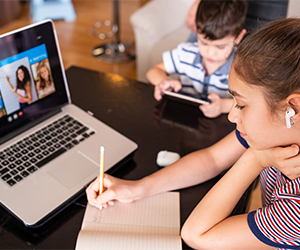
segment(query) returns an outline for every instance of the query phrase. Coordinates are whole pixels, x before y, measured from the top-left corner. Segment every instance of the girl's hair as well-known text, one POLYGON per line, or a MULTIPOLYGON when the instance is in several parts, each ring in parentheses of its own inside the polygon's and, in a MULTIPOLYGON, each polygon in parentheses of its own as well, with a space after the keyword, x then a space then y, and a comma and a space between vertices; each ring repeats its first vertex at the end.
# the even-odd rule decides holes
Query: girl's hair
POLYGON ((247 2, 242 0, 228 0, 224 1, 208 0, 201 0, 197 11, 196 18, 197 34, 204 34, 206 39, 214 40, 218 40, 230 35, 237 37, 243 29, 245 21, 247 9, 247 2))
POLYGON ((25 85, 28 81, 30 83, 31 78, 28 70, 25 66, 21 65, 21 67, 20 65, 16 72, 16 76, 17 82, 16 89, 25 89, 25 85), (23 71, 24 75, 24 79, 21 81, 19 80, 18 75, 18 71, 21 69, 23 71))
POLYGON ((235 54, 235 58, 232 66, 239 78, 248 84, 262 87, 264 94, 266 100, 271 109, 272 113, 275 113, 275 109, 283 108, 279 106, 281 101, 285 100, 290 94, 300 90, 300 19, 296 18, 289 18, 271 22, 267 24, 244 39, 239 46, 235 54))
POLYGON ((49 82, 51 83, 53 80, 52 81, 52 76, 49 68, 47 64, 45 63, 40 63, 38 66, 38 79, 40 84, 40 88, 42 89, 46 87, 46 83, 49 82), (40 70, 43 66, 44 67, 47 69, 48 73, 48 77, 47 81, 41 77, 41 73, 40 70))

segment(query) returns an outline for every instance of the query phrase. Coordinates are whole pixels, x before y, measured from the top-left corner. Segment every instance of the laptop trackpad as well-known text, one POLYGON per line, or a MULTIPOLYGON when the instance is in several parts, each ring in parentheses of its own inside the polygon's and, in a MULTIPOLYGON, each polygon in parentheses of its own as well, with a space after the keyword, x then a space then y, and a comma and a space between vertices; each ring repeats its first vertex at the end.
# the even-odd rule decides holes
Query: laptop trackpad
POLYGON ((75 154, 70 155, 70 157, 62 161, 52 168, 46 171, 48 173, 57 180, 68 188, 72 188, 73 187, 77 184, 79 183, 87 177, 94 173, 97 173, 98 167, 96 164, 84 157, 78 153, 73 153, 75 154))

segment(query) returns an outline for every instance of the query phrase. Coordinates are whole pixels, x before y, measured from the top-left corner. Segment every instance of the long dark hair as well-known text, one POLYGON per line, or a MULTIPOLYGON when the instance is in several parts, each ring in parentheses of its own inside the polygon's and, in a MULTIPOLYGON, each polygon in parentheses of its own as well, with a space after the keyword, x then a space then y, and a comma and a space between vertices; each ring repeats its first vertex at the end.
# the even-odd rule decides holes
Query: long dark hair
POLYGON ((31 78, 28 70, 24 65, 22 65, 17 69, 16 74, 17 84, 16 89, 25 89, 25 85, 28 81, 30 83, 31 78), (18 72, 20 68, 23 72, 24 74, 24 78, 21 82, 18 77, 18 72))

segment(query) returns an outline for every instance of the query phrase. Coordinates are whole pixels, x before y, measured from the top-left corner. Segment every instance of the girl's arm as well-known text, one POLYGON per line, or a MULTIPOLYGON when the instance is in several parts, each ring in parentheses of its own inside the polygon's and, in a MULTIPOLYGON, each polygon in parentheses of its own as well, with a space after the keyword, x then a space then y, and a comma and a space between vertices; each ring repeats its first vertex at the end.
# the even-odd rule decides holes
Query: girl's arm
POLYGON ((263 169, 260 163, 255 156, 255 152, 249 148, 236 163, 212 189, 207 194, 196 207, 183 226, 181 235, 185 242, 193 248, 202 249, 274 249, 258 240, 252 233, 247 223, 247 214, 242 215, 230 216, 232 211, 245 191, 260 173, 263 169))
POLYGON ((114 178, 110 176, 106 175, 105 182, 106 191, 102 195, 98 196, 99 185, 97 180, 91 184, 87 190, 87 194, 89 202, 94 205, 97 206, 101 204, 110 204, 109 202, 116 200, 127 202, 171 190, 174 190, 191 186, 201 183, 216 176, 233 165, 246 149, 241 145, 234 132, 234 131, 220 141, 208 148, 194 152, 185 156, 175 163, 137 181, 127 181, 114 178))
POLYGON ((240 143, 237 138, 234 131, 221 140, 207 148, 196 151, 185 156, 175 163, 160 170, 142 179, 143 186, 147 193, 147 196, 162 192, 184 188, 202 183, 215 177, 232 166, 246 150, 240 143), (153 183, 157 183, 154 186, 153 183))
POLYGON ((10 82, 9 77, 10 76, 6 76, 6 79, 9 87, 12 92, 15 92, 16 91, 16 87, 15 89, 10 82))
POLYGON ((39 92, 41 90, 40 86, 40 82, 39 80, 36 84, 36 88, 39 92))
POLYGON ((25 85, 25 91, 27 95, 27 97, 24 97, 20 95, 17 93, 15 93, 18 98, 21 99, 26 102, 31 103, 32 101, 32 96, 30 82, 27 82, 25 85))

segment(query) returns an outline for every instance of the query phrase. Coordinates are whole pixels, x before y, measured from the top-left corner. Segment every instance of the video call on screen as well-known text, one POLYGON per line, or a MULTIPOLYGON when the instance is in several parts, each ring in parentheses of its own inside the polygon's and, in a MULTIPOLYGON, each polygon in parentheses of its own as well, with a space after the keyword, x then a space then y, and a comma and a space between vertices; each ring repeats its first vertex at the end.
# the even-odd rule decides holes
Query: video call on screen
POLYGON ((18 118, 18 116, 22 116, 22 108, 38 101, 50 95, 56 91, 52 75, 45 44, 43 44, 23 52, 0 61, 0 119, 7 116, 8 122, 18 118))

